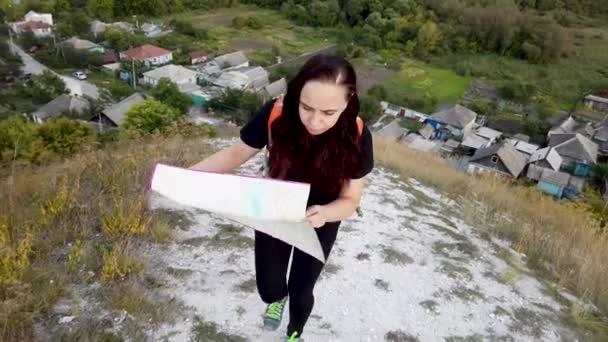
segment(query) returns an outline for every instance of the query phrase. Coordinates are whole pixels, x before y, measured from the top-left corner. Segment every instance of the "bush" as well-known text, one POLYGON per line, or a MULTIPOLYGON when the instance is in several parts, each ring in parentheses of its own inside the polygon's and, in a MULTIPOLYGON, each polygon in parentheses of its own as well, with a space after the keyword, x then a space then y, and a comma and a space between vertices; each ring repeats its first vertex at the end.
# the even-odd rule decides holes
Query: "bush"
POLYGON ((180 92, 176 84, 175 84, 166 78, 161 78, 158 82, 154 89, 151 91, 151 95, 159 101, 177 110, 181 113, 186 113, 191 106, 192 102, 189 96, 180 92))
POLYGON ((134 91, 132 87, 123 81, 115 79, 113 79, 107 88, 113 100, 117 102, 120 101, 134 93, 134 91))
POLYGON ((177 124, 179 120, 183 117, 183 113, 181 113, 175 109, 156 100, 152 99, 148 99, 131 107, 131 108, 126 114, 124 129, 132 129, 138 132, 146 134, 154 133, 155 132, 166 133, 170 126, 177 124))
POLYGON ((360 112, 359 116, 366 122, 371 123, 375 122, 381 115, 382 109, 377 98, 368 95, 364 95, 360 97, 360 112))
POLYGON ((233 18, 232 23, 233 27, 238 28, 242 28, 261 29, 263 26, 262 22, 257 18, 255 17, 243 17, 237 16, 233 18))
POLYGON ((66 118, 58 118, 46 122, 37 129, 37 134, 44 146, 44 149, 49 150, 59 156, 66 157, 91 148, 95 146, 95 138, 94 131, 89 127, 84 125, 77 121, 66 118))
POLYGON ((170 22, 176 32, 189 36, 199 39, 208 39, 208 34, 206 30, 199 29, 195 29, 190 21, 175 19, 170 22))
POLYGON ((209 107, 216 112, 239 125, 248 121, 252 112, 257 111, 262 105, 262 101, 261 97, 254 93, 232 89, 228 89, 222 97, 214 99, 209 102, 209 107))

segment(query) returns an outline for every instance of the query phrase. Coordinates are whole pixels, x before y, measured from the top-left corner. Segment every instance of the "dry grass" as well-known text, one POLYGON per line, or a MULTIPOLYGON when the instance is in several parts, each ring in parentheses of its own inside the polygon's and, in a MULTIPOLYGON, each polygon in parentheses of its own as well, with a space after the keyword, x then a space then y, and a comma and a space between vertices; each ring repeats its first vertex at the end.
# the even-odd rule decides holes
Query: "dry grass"
POLYGON ((413 178, 440 191, 461 203, 466 221, 481 229, 489 231, 499 237, 509 239, 517 251, 525 254, 529 265, 543 276, 569 289, 585 300, 593 302, 604 314, 608 313, 608 235, 599 233, 598 224, 592 220, 588 210, 582 204, 558 202, 533 188, 519 186, 493 176, 479 177, 471 177, 452 168, 443 160, 437 156, 412 150, 403 145, 385 141, 376 136, 375 141, 375 155, 378 162, 384 166, 397 172, 405 178, 413 178))
MULTIPOLYGON (((188 165, 201 159, 212 150, 204 141, 203 137, 171 137, 149 136, 114 144, 105 149, 76 156, 69 160, 45 166, 24 168, 9 172, 12 176, 0 178, 0 286, 0 341, 33 341, 33 323, 39 321, 44 324, 56 324, 56 320, 48 321, 52 316, 52 306, 70 286, 86 286, 85 282, 100 280, 104 287, 118 286, 123 282, 144 282, 143 277, 135 276, 145 269, 145 263, 138 254, 137 246, 143 241, 164 241, 171 238, 167 222, 147 209, 145 195, 152 166, 156 162, 178 165, 188 165), (95 278, 87 278, 91 271, 95 278)), ((130 305, 128 301, 121 304, 130 305)))

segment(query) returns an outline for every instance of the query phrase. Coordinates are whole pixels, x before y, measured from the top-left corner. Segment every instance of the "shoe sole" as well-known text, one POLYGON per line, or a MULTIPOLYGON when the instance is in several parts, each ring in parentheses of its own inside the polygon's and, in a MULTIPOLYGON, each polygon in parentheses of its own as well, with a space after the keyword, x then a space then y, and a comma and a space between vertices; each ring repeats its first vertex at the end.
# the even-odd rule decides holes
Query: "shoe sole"
POLYGON ((265 318, 264 318, 263 322, 263 326, 265 330, 271 331, 275 331, 276 330, 280 327, 281 323, 281 321, 270 320, 265 318))

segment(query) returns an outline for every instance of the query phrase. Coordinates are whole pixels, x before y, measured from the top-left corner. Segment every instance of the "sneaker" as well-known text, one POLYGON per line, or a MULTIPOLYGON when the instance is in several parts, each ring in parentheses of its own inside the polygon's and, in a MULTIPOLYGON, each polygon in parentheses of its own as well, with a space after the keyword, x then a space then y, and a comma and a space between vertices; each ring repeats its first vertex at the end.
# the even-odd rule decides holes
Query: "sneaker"
POLYGON ((274 330, 278 329, 281 323, 282 317, 286 302, 287 298, 280 301, 272 303, 268 305, 264 317, 264 327, 269 330, 274 330))
POLYGON ((286 336, 285 338, 285 342, 304 342, 304 339, 300 337, 299 336, 298 332, 294 332, 291 336, 286 336))

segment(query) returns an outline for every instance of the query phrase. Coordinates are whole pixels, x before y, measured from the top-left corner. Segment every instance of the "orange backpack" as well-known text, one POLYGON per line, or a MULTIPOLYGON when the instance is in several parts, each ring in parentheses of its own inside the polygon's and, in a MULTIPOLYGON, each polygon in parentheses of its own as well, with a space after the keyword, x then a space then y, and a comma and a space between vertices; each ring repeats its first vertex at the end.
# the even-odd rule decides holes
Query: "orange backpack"
MULTIPOLYGON (((281 116, 282 112, 283 102, 283 97, 277 99, 274 103, 267 125, 268 137, 268 147, 269 149, 272 143, 271 134, 271 127, 273 122, 281 116)), ((357 117, 356 120, 358 131, 357 142, 361 142, 360 141, 363 131, 364 125, 364 121, 359 117, 357 117)))

